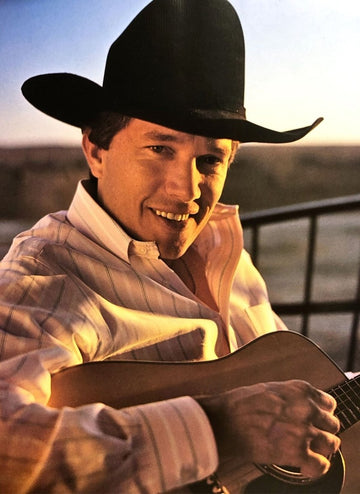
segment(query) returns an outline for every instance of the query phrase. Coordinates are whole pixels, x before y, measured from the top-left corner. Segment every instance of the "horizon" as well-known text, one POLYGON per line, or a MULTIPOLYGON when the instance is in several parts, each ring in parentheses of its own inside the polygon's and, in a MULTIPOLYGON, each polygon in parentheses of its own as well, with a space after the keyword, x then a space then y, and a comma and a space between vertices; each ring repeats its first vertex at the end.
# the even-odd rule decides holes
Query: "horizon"
MULTIPOLYGON (((299 0, 270 2, 265 0, 231 0, 241 19, 245 37, 246 57, 245 102, 249 121, 277 130, 296 128, 308 125, 318 117, 323 116, 325 120, 304 139, 291 145, 359 145, 358 117, 360 110, 360 73, 357 50, 360 45, 360 1, 352 0, 339 4, 338 0, 299 0)), ((20 86, 27 78, 37 74, 49 72, 70 72, 81 75, 101 84, 108 47, 139 11, 147 4, 149 0, 122 0, 120 9, 118 0, 53 0, 49 2, 34 0, 0 0, 0 103, 2 117, 0 121, 0 147, 78 146, 81 139, 81 131, 45 115, 32 107, 21 95, 20 86)))

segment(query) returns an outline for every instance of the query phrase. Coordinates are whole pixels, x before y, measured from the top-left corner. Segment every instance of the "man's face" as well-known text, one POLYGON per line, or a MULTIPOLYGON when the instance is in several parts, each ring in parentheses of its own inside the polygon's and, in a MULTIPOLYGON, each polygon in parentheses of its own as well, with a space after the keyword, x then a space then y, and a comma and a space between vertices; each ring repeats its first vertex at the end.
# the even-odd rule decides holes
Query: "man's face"
POLYGON ((131 119, 130 124, 115 135, 108 150, 98 150, 101 161, 93 172, 98 179, 98 198, 100 203, 127 232, 134 239, 146 241, 156 241, 162 259, 175 259, 183 255, 207 223, 223 189, 232 149, 232 141, 228 139, 212 139, 176 131, 159 125, 136 119, 131 119))

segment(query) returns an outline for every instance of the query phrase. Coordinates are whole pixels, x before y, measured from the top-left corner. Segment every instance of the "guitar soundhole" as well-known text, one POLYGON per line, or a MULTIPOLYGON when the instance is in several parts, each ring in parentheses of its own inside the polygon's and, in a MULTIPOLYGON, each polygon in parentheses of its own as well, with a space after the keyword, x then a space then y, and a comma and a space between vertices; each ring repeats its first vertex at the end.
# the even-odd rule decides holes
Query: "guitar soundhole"
POLYGON ((285 465, 283 466, 273 464, 269 465, 256 465, 262 472, 270 475, 284 482, 298 484, 304 484, 314 482, 314 479, 309 478, 302 475, 300 469, 295 467, 285 465))
POLYGON ((326 474, 319 478, 315 479, 311 479, 302 475, 299 469, 290 466, 268 465, 256 465, 264 474, 248 484, 244 490, 245 494, 283 494, 339 494, 343 485, 344 475, 344 465, 343 458, 339 450, 332 458, 330 470, 326 474))

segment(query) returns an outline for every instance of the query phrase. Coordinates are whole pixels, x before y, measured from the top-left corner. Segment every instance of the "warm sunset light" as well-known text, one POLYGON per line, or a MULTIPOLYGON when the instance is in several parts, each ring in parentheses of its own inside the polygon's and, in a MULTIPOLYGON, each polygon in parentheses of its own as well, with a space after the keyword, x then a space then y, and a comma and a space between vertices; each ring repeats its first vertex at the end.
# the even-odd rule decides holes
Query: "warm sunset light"
MULTIPOLYGON (((245 101, 248 119, 277 130, 286 130, 307 125, 321 115, 325 121, 304 140, 303 144, 354 144, 360 141, 358 118, 360 111, 360 72, 357 53, 360 42, 360 3, 356 0, 341 2, 337 0, 276 0, 231 0, 240 15, 245 35, 247 60, 246 65, 246 90, 245 101)), ((54 0, 47 2, 12 0, 1 0, 0 5, 0 105, 1 109, 0 132, 0 146, 11 146, 29 144, 73 144, 79 142, 79 131, 45 116, 33 109, 20 94, 20 87, 24 80, 33 75, 49 72, 71 72, 83 75, 101 84, 107 50, 114 39, 119 35, 136 13, 147 4, 149 0, 76 0, 54 0)))

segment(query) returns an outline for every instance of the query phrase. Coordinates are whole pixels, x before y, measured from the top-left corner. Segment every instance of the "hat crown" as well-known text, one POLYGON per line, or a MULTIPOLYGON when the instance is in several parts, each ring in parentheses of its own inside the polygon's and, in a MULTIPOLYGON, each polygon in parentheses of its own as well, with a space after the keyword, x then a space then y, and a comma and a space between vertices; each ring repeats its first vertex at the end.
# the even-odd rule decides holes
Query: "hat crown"
POLYGON ((102 111, 111 111, 152 122, 191 134, 239 140, 243 142, 293 142, 304 136, 319 123, 319 119, 309 126, 283 132, 274 131, 251 122, 245 118, 244 99, 244 72, 245 54, 242 28, 235 10, 227 0, 154 0, 143 9, 111 46, 106 63, 103 86, 78 75, 66 73, 44 74, 29 78, 22 86, 23 94, 36 108, 61 121, 80 127, 92 124, 94 118, 102 111))
POLYGON ((135 108, 143 109, 158 108, 192 112, 204 110, 223 111, 243 114, 244 82, 244 42, 241 24, 235 11, 227 0, 154 0, 140 12, 110 48, 106 64, 103 86, 113 105, 117 99, 127 102, 132 114, 135 108))

